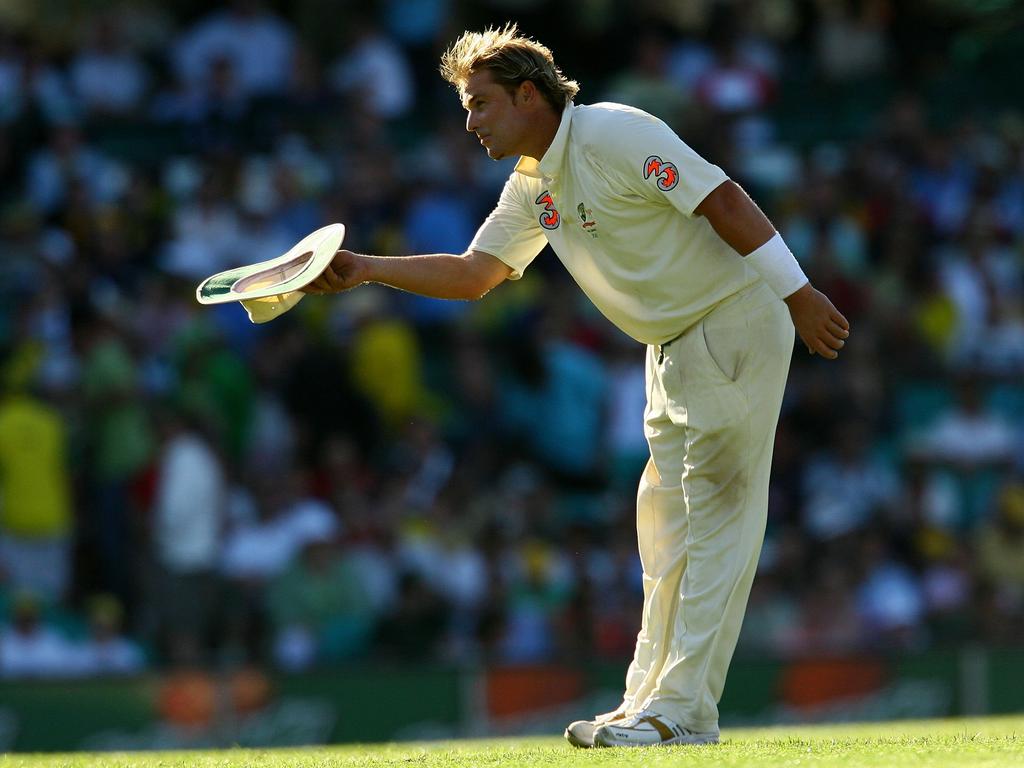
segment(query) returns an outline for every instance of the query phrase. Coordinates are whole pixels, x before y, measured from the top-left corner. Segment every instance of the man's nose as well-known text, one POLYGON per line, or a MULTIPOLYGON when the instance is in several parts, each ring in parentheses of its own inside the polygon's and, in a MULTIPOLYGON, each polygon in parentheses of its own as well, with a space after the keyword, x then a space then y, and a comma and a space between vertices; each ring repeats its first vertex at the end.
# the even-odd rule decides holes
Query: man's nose
POLYGON ((470 110, 467 112, 466 127, 467 132, 475 132, 477 128, 477 121, 474 112, 470 110))

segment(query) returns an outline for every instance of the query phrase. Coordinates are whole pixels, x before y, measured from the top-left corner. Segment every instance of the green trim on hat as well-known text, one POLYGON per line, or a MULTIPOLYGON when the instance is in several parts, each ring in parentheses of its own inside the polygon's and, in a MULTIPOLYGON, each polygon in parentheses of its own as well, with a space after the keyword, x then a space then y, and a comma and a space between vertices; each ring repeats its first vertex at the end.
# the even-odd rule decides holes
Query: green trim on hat
POLYGON ((199 288, 201 298, 214 298, 228 294, 241 277, 244 277, 247 272, 246 268, 240 268, 234 270, 223 272, 206 279, 199 288))

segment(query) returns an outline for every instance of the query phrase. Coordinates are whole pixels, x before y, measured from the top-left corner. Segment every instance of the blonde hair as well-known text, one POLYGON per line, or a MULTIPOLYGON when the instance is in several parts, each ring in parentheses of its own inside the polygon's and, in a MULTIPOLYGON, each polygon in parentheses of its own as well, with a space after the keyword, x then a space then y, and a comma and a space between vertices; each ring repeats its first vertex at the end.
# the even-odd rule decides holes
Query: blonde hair
POLYGON ((555 64, 550 50, 542 44, 519 34, 516 23, 508 23, 502 28, 489 27, 482 32, 466 32, 442 55, 440 69, 442 76, 462 93, 471 74, 483 69, 490 71, 495 82, 511 91, 526 80, 530 80, 556 112, 560 113, 579 91, 578 83, 565 77, 555 64))

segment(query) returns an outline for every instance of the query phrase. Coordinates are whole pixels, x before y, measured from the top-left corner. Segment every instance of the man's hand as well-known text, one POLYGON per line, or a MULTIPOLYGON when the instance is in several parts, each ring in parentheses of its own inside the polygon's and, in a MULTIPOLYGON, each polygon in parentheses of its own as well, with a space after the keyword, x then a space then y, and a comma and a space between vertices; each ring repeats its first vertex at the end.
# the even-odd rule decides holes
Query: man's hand
POLYGON ((828 359, 835 359, 849 335, 849 323, 825 295, 807 283, 785 299, 797 332, 811 354, 817 353, 828 359))
POLYGON ((328 294, 342 292, 360 285, 367 280, 366 266, 361 256, 347 250, 339 250, 319 277, 301 289, 306 294, 328 294))

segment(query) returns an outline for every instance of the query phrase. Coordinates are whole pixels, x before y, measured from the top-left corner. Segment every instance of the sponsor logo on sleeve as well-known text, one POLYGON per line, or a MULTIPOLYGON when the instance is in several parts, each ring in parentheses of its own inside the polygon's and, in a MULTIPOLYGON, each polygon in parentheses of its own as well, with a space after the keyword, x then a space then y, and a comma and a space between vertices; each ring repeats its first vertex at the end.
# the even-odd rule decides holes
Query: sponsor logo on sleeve
POLYGON ((539 214, 539 222, 544 229, 553 230, 559 226, 560 220, 560 215, 554 205, 553 199, 549 191, 545 190, 535 200, 536 204, 544 206, 544 210, 539 214))
POLYGON ((653 176, 656 180, 658 188, 666 192, 676 187, 679 179, 679 174, 676 166, 672 163, 664 160, 656 155, 651 155, 644 161, 643 174, 645 179, 649 179, 653 176))

